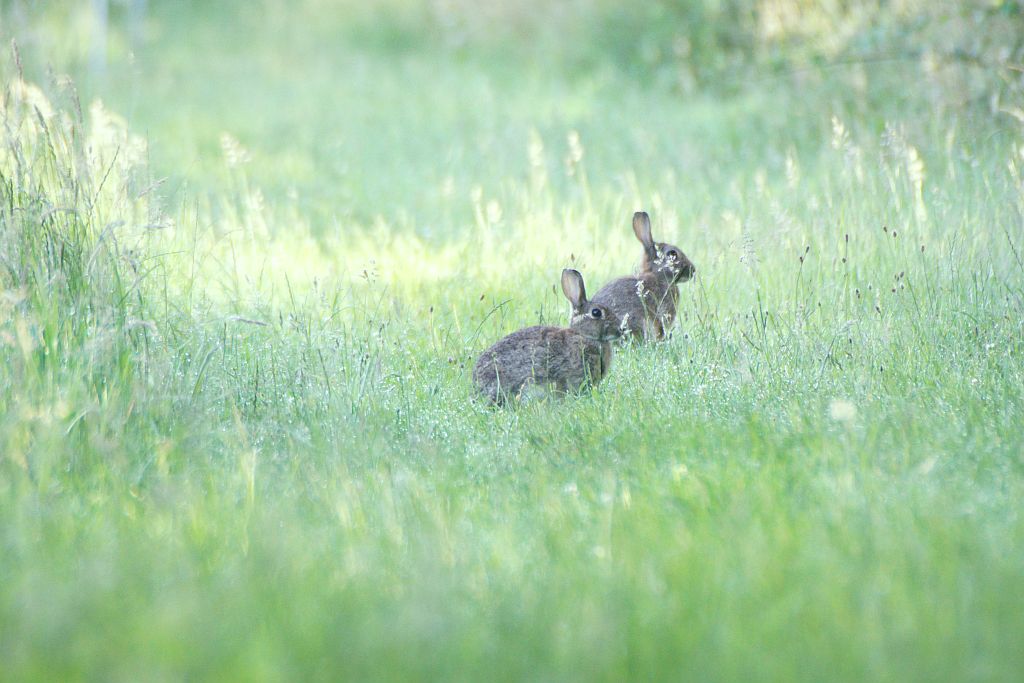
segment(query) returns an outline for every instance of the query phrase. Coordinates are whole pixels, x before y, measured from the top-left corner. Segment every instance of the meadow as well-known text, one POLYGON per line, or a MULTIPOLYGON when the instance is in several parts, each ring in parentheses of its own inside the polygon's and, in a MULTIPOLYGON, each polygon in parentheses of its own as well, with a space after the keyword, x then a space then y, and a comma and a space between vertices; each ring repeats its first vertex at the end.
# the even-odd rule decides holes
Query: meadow
POLYGON ((923 3, 808 3, 801 0, 661 3, 631 13, 601 0, 562 5, 416 2, 150 2, 139 17, 113 2, 103 58, 97 62, 89 3, 3 3, 3 147, 0 151, 0 678, 7 680, 690 680, 1011 681, 1024 669, 1024 90, 1018 2, 962 2, 947 16, 923 3), (502 335, 529 324, 565 324, 569 310, 557 284, 562 267, 579 268, 592 291, 640 261, 629 218, 640 208, 651 213, 656 238, 678 244, 696 264, 670 341, 617 348, 610 376, 592 394, 498 410, 476 400, 469 375, 476 355, 502 335))

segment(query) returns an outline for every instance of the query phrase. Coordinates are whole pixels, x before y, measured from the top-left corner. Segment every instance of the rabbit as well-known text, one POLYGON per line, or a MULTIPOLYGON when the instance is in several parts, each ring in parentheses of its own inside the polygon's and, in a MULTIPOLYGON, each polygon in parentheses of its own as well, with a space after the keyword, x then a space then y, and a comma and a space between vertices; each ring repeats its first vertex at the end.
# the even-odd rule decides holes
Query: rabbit
POLYGON ((535 326, 519 330, 503 338, 481 354, 473 369, 473 381, 480 392, 494 404, 504 405, 510 397, 524 398, 529 389, 553 390, 556 394, 574 393, 591 386, 596 386, 609 371, 612 358, 611 342, 622 334, 621 321, 604 306, 592 303, 587 299, 583 277, 575 269, 564 269, 561 278, 563 292, 572 305, 570 327, 535 326))
POLYGON ((679 248, 673 245, 654 242, 648 213, 640 211, 633 215, 633 230, 644 249, 639 275, 616 278, 604 286, 594 296, 592 302, 604 306, 622 321, 624 338, 632 338, 638 340, 661 340, 665 338, 675 319, 679 295, 678 284, 692 278, 696 271, 695 266, 679 248))

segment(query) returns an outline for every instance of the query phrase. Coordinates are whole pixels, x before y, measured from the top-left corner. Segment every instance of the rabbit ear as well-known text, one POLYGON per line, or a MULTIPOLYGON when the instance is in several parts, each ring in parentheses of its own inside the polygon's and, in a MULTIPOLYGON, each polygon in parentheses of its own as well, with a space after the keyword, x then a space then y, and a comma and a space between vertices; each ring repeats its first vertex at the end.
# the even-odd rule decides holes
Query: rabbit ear
POLYGON ((577 271, 573 269, 563 269, 561 281, 563 291, 566 297, 571 303, 574 309, 578 311, 582 309, 586 302, 586 295, 584 283, 582 275, 577 271))
POLYGON ((643 245, 649 257, 654 258, 656 254, 656 249, 652 234, 649 216, 646 212, 641 211, 635 213, 633 219, 633 226, 634 232, 637 238, 643 245))

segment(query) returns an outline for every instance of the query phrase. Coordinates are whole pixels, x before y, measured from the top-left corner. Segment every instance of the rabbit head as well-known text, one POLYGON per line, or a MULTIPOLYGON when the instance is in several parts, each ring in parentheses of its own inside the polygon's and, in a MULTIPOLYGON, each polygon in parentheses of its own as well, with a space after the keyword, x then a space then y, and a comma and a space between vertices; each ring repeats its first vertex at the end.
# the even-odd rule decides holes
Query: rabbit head
POLYGON ((665 243, 655 242, 652 235, 650 219, 647 213, 642 211, 634 213, 633 222, 634 233, 643 246, 644 254, 641 266, 641 272, 649 272, 670 284, 686 281, 693 277, 696 271, 695 267, 689 259, 677 246, 665 243))
POLYGON ((606 307, 600 304, 595 303, 587 299, 583 277, 579 272, 573 269, 564 269, 562 275, 561 281, 563 292, 572 305, 572 313, 570 319, 570 328, 575 330, 585 338, 603 342, 618 338, 622 333, 620 319, 606 307))

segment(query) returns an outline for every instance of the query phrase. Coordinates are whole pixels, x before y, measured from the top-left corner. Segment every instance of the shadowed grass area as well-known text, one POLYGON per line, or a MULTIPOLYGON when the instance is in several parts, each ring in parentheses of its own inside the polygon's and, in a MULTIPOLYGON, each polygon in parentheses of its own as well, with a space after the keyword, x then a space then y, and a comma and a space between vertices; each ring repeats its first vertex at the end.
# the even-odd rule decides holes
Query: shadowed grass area
POLYGON ((154 2, 132 61, 119 59, 116 32, 106 73, 90 75, 60 7, 17 24, 22 66, 5 67, 0 187, 0 672, 13 679, 412 679, 1013 680, 1024 665, 1019 599, 1024 583, 1022 376, 1024 285, 1020 123, 976 105, 938 104, 912 64, 779 74, 759 67, 742 86, 689 92, 636 76, 637 62, 517 61, 476 45, 442 46, 416 33, 418 5, 385 27, 352 8, 207 10, 154 2), (561 324, 568 315, 557 274, 572 263, 593 290, 640 259, 629 218, 640 207, 652 213, 655 237, 679 244, 698 266, 697 279, 683 287, 679 323, 666 344, 618 349, 610 376, 594 394, 500 412, 474 400, 468 374, 476 354, 503 334, 528 324, 561 324), (40 65, 51 60, 76 79, 48 78, 40 65))

